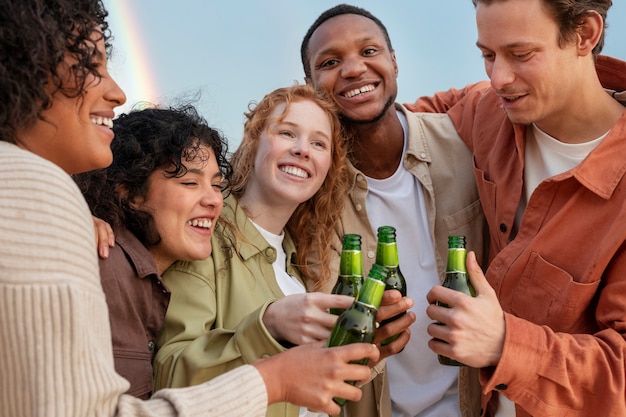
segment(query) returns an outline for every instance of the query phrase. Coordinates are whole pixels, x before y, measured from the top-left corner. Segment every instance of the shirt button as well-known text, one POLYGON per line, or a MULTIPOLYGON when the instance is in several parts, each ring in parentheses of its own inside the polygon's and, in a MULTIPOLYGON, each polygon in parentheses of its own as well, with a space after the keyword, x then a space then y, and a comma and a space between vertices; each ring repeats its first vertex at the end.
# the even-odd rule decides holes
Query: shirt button
POLYGON ((421 152, 419 156, 420 156, 421 159, 425 159, 427 158, 427 154, 425 152, 421 152))
POLYGON ((367 257, 370 259, 374 259, 375 257, 375 252, 371 251, 370 250, 367 254, 367 257))
POLYGON ((506 232, 507 230, 507 226, 503 223, 501 223, 499 227, 501 232, 506 232))
POLYGON ((498 390, 506 390, 508 386, 507 385, 507 384, 502 383, 495 386, 497 387, 494 387, 498 390))
POLYGON ((360 204, 357 204, 356 206, 356 210, 359 211, 361 211, 362 207, 360 204))
POLYGON ((148 348, 150 352, 154 352, 155 348, 155 343, 153 341, 149 341, 148 344, 148 348))

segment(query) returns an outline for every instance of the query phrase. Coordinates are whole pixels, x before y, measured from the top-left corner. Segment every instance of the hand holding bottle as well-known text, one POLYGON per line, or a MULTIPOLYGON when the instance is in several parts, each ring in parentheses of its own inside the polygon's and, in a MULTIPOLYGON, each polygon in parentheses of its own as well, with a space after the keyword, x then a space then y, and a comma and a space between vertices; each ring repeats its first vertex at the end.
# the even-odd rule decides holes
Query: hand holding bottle
POLYGON ((486 279, 476 259, 474 252, 468 252, 467 257, 467 268, 471 283, 475 289, 476 297, 472 297, 461 292, 441 286, 434 286, 427 295, 429 305, 426 311, 428 316, 436 322, 429 325, 427 329, 428 334, 434 338, 429 341, 429 348, 436 353, 456 360, 469 366, 478 368, 497 365, 501 356, 505 332, 504 313, 500 305, 494 290, 486 279), (448 306, 437 305, 442 303, 448 306))
MULTIPOLYGON (((412 298, 406 296, 402 296, 400 292, 396 290, 385 290, 380 306, 377 312, 376 318, 377 324, 382 322, 405 312, 402 316, 394 320, 388 321, 383 325, 379 325, 374 342, 380 349, 380 360, 402 351, 408 342, 411 336, 409 327, 415 322, 416 316, 414 312, 409 310, 414 307, 414 302, 412 298), (399 335, 396 339, 390 343, 381 346, 381 342, 394 335, 399 335)), ((373 366, 375 364, 369 363, 373 366)))
POLYGON ((283 402, 288 402, 332 415, 339 415, 340 407, 333 401, 333 397, 339 397, 354 401, 360 400, 362 394, 362 390, 344 381, 357 380, 364 380, 370 377, 370 370, 367 366, 351 363, 357 360, 367 358, 372 361, 378 361, 378 350, 373 344, 357 343, 339 347, 328 348, 324 347, 324 343, 320 342, 296 347, 265 359, 258 360, 253 364, 261 374, 265 382, 268 394, 268 403, 283 402))
MULTIPOLYGON (((386 282, 386 290, 394 289, 400 292, 402 296, 407 296, 407 285, 403 274, 400 269, 398 249, 395 226, 380 226, 377 231, 377 240, 376 263, 385 266, 389 270, 386 282)), ((383 326, 390 322, 398 319, 404 315, 406 311, 400 311, 397 315, 384 319, 379 323, 383 326)), ((399 334, 393 334, 380 342, 381 346, 387 345, 397 338, 399 334)))
POLYGON ((354 301, 353 297, 342 295, 334 295, 316 292, 290 295, 276 300, 268 306, 263 316, 263 322, 271 335, 278 341, 286 341, 292 344, 298 345, 327 339, 338 317, 329 313, 329 308, 341 308, 345 309, 351 306, 354 301))

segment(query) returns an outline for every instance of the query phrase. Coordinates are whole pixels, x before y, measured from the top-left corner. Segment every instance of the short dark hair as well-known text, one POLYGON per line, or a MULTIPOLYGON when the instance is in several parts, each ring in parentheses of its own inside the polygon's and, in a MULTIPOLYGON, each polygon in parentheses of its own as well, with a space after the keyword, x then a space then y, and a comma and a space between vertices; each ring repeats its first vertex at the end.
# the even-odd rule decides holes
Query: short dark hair
POLYGON ((362 8, 346 4, 340 4, 323 12, 314 22, 309 28, 306 33, 301 44, 301 58, 304 71, 306 77, 311 78, 311 70, 310 63, 308 58, 309 50, 308 50, 310 38, 318 27, 331 18, 342 15, 349 14, 359 15, 371 20, 380 28, 383 33, 385 40, 390 51, 393 51, 393 49, 388 32, 384 24, 376 17, 368 11, 362 8))
POLYGON ((113 156, 113 163, 107 168, 76 175, 74 178, 86 199, 94 216, 106 221, 113 226, 122 226, 131 231, 145 247, 150 247, 159 243, 161 239, 153 223, 153 217, 147 212, 133 208, 132 202, 138 197, 145 197, 147 191, 148 179, 153 172, 164 167, 167 175, 173 178, 183 176, 187 171, 184 160, 198 158, 205 160, 209 157, 201 152, 200 146, 204 145, 212 149, 218 166, 224 178, 225 188, 232 174, 232 169, 227 157, 228 149, 226 140, 221 133, 209 126, 192 105, 184 105, 178 108, 150 108, 132 111, 116 118, 113 128, 115 135, 111 145, 113 156), (120 185, 124 189, 124 193, 119 192, 120 185))
POLYGON ((85 93, 85 81, 90 74, 99 77, 96 59, 97 50, 93 35, 96 30, 102 31, 107 55, 110 51, 110 35, 106 18, 108 14, 101 0, 4 0, 0 6, 0 140, 15 143, 17 130, 30 126, 43 116, 40 114, 51 106, 51 96, 44 89, 51 82, 56 90, 69 97, 79 97, 85 93), (67 53, 77 60, 71 69, 73 76, 69 83, 58 75, 58 66, 65 58, 67 53))
MULTIPOLYGON (((604 26, 601 36, 593 51, 594 56, 599 55, 604 47, 606 29, 608 26, 606 21, 608 10, 612 5, 612 0, 543 0, 544 4, 552 11, 553 17, 560 29, 559 42, 561 46, 575 39, 576 32, 580 26, 581 20, 589 14, 589 11, 596 11, 602 18, 604 26)), ((471 0, 475 8, 480 2, 488 5, 500 1, 508 1, 506 0, 471 0)))

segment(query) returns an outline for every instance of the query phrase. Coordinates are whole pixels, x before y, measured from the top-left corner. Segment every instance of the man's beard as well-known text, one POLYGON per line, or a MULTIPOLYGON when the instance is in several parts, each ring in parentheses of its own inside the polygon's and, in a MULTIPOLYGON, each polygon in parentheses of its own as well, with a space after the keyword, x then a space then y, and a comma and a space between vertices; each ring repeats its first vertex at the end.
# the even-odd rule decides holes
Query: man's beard
POLYGON ((374 118, 366 120, 359 120, 353 119, 344 115, 345 114, 340 114, 340 119, 343 124, 364 125, 378 122, 380 120, 384 117, 385 114, 394 103, 394 98, 390 97, 379 114, 374 117, 374 118))

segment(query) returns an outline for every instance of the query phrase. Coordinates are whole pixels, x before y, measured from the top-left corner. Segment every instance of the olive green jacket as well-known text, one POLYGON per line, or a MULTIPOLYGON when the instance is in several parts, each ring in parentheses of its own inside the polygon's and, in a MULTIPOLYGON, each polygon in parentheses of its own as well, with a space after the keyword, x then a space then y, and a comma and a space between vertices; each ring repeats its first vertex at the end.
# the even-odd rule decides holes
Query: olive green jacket
MULTIPOLYGON (((286 349, 271 336, 262 321, 263 312, 271 302, 284 296, 277 283, 272 265, 276 257, 276 250, 260 234, 231 195, 226 199, 222 216, 236 225, 245 237, 237 240, 235 247, 223 232, 212 235, 213 254, 208 259, 194 262, 177 262, 162 275, 172 293, 170 304, 166 315, 164 329, 159 339, 158 350, 155 360, 155 389, 195 385, 260 358, 276 354, 286 349)), ((298 417, 299 407, 284 402, 269 406, 267 416, 280 417, 298 417)), ((289 274, 300 278, 298 270, 290 264, 295 257, 295 246, 290 236, 286 234, 283 245, 287 256, 289 274)))

